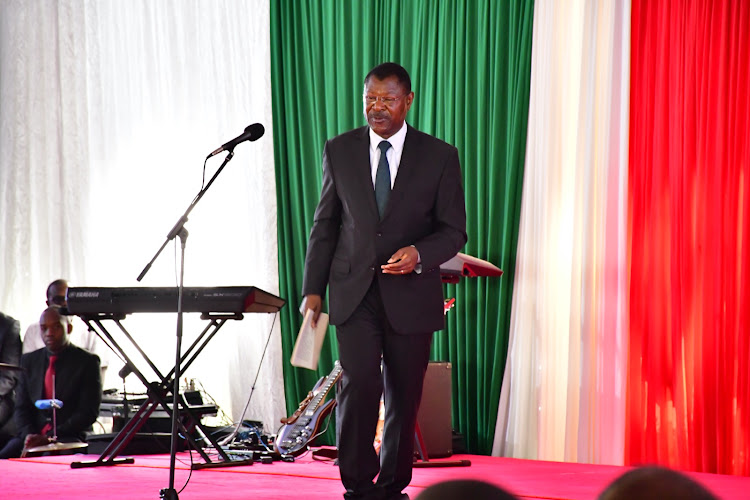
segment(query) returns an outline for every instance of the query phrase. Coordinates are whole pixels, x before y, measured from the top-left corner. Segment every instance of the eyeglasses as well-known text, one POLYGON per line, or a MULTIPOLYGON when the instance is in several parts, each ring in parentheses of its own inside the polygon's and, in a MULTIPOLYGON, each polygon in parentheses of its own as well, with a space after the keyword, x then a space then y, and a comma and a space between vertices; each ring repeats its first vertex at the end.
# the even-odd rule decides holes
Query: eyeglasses
POLYGON ((379 100, 385 105, 387 106, 392 104, 409 94, 406 94, 398 97, 391 97, 387 96, 385 97, 377 96, 363 95, 363 98, 366 104, 373 105, 379 100))

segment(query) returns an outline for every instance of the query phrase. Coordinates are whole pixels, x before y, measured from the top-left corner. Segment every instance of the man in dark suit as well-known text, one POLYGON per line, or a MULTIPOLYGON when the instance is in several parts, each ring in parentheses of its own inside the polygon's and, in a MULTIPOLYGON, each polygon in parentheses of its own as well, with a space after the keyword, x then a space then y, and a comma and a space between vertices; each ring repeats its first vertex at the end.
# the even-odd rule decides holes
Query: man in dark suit
POLYGON ((0 447, 4 446, 12 434, 13 429, 12 422, 14 403, 14 391, 17 381, 17 372, 10 367, 18 365, 21 354, 20 326, 18 321, 0 312, 0 362, 10 366, 0 369, 0 447))
POLYGON ((0 452, 0 458, 20 457, 22 450, 50 443, 55 435, 51 419, 51 410, 40 410, 34 405, 37 400, 54 398, 62 401, 63 405, 56 413, 57 441, 66 442, 84 441, 85 431, 90 430, 98 415, 102 392, 100 364, 98 357, 70 343, 71 326, 67 316, 61 315, 58 308, 50 307, 41 314, 40 323, 45 347, 23 355, 20 362, 22 370, 17 390, 14 418, 18 431, 17 437, 11 440, 0 452))
POLYGON ((384 499, 409 498, 401 492, 411 481, 416 419, 433 332, 444 327, 443 296, 439 265, 454 256, 466 242, 464 197, 457 149, 404 123, 414 98, 407 70, 394 63, 384 63, 370 70, 364 81, 363 110, 369 126, 352 130, 327 141, 324 148, 322 190, 308 244, 303 285, 304 307, 313 310, 317 322, 325 289, 329 288, 330 322, 335 325, 343 374, 337 397, 337 438, 339 466, 346 499, 384 499), (373 448, 381 393, 385 402, 385 419, 380 459, 373 448))

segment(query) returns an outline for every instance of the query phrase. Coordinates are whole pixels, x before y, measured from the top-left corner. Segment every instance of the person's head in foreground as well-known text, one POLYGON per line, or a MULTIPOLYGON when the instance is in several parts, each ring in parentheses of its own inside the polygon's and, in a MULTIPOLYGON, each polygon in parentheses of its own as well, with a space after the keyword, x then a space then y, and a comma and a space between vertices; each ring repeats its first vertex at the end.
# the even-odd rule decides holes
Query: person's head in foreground
POLYGON ((416 500, 483 500, 517 500, 517 497, 504 490, 499 487, 486 482, 475 480, 451 480, 434 484, 428 487, 417 496, 416 500))
POLYGON ((632 499, 649 500, 718 500, 715 496, 702 486, 684 474, 667 468, 655 466, 645 466, 628 471, 613 481, 599 496, 598 500, 627 500, 632 499))

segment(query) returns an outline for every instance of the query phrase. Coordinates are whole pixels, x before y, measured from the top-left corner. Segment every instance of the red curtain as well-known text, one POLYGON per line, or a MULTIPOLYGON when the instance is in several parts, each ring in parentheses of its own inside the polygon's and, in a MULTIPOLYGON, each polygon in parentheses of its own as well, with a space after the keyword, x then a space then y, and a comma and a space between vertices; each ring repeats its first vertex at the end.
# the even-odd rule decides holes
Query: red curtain
POLYGON ((632 9, 629 218, 630 333, 625 463, 630 464, 658 463, 685 470, 750 475, 750 288, 750 77, 750 1, 671 1, 633 0, 632 9))

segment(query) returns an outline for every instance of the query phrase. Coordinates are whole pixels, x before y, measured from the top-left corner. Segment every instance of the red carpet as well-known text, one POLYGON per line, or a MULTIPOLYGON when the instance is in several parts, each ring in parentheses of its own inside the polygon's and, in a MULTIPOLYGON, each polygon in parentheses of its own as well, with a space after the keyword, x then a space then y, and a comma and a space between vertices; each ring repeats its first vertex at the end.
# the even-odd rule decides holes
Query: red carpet
MULTIPOLYGON (((0 461, 0 497, 11 499, 30 498, 131 500, 132 499, 160 499, 160 490, 169 485, 169 455, 136 456, 134 464, 71 470, 69 462, 97 458, 78 455, 21 459, 0 461)), ((627 469, 622 467, 535 461, 481 456, 457 455, 450 459, 469 458, 473 464, 469 467, 415 469, 412 484, 406 491, 413 500, 425 487, 442 480, 465 478, 484 480, 505 488, 523 499, 585 500, 594 499, 608 483, 627 469)), ((338 469, 333 463, 313 460, 309 454, 292 463, 279 462, 193 471, 188 484, 178 495, 181 500, 223 500, 256 498, 266 500, 291 499, 341 499, 343 491, 338 478, 338 469)), ((750 478, 696 473, 690 475, 723 499, 750 498, 750 478)), ((179 491, 191 475, 189 453, 179 453, 174 487, 179 491)), ((196 453, 195 460, 201 460, 196 453)))

